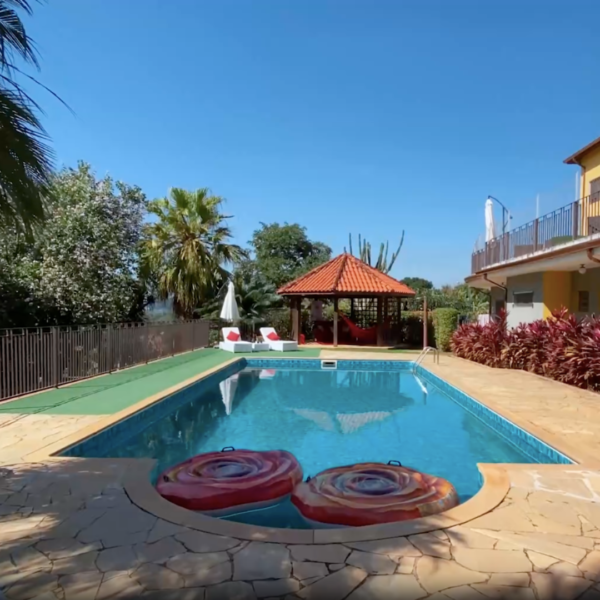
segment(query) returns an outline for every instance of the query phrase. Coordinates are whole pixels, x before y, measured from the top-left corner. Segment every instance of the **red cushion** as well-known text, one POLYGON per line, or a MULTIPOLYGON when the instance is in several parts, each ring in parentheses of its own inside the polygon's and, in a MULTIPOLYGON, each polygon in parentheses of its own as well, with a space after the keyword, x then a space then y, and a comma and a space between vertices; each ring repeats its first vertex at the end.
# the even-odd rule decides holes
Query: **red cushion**
POLYGON ((280 340, 279 336, 274 332, 270 332, 267 336, 268 339, 272 341, 276 341, 280 340))
POLYGON ((240 334, 233 331, 230 331, 227 335, 226 339, 229 341, 235 342, 239 340, 240 338, 240 334))

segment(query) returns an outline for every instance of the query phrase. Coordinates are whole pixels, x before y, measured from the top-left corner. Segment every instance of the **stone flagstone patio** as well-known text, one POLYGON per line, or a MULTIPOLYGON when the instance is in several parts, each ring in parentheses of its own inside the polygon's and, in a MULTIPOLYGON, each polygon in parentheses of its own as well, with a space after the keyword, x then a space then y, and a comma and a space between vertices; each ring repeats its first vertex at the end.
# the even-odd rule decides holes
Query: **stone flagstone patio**
POLYGON ((341 600, 385 599, 540 598, 600 599, 600 474, 573 468, 567 470, 533 465, 510 470, 511 490, 498 509, 462 526, 413 536, 352 543, 288 545, 236 539, 175 525, 141 510, 128 498, 126 480, 133 461, 83 459, 5 466, 0 473, 0 588, 9 600, 27 600, 137 598, 225 599, 286 598, 341 600))
MULTIPOLYGON (((20 451, 16 460, 3 450, 0 459, 0 597, 12 600, 107 600, 113 598, 168 598, 187 600, 253 599, 396 600, 462 600, 493 598, 600 600, 600 471, 581 465, 505 465, 510 481, 509 493, 493 511, 458 526, 405 537, 385 537, 367 542, 290 544, 263 542, 259 531, 253 539, 241 539, 172 523, 146 511, 133 502, 129 487, 138 461, 126 459, 46 459, 28 462, 20 451)), ((18 436, 29 449, 49 443, 35 426, 27 437, 27 418, 0 429, 0 436, 11 435, 11 428, 20 427, 18 436)), ((61 418, 70 431, 88 424, 56 414, 44 431, 54 439, 61 418)), ((477 365, 466 365, 472 387, 475 375, 487 376, 477 365)), ((507 385, 494 381, 499 397, 509 397, 507 385)), ((561 403, 570 400, 563 385, 559 394, 561 403)), ((596 443, 591 437, 584 440, 589 445, 596 443)), ((531 379, 532 395, 537 381, 531 379)))

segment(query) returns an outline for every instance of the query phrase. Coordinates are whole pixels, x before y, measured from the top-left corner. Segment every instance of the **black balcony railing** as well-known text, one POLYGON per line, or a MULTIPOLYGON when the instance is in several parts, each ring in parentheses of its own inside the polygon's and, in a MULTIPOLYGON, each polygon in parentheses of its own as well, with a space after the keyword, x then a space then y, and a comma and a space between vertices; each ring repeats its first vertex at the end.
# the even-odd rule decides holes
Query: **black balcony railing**
POLYGON ((510 231, 487 242, 484 249, 476 251, 472 254, 472 261, 471 272, 476 273, 483 270, 489 266, 550 249, 556 246, 600 233, 600 194, 594 194, 569 204, 510 231))

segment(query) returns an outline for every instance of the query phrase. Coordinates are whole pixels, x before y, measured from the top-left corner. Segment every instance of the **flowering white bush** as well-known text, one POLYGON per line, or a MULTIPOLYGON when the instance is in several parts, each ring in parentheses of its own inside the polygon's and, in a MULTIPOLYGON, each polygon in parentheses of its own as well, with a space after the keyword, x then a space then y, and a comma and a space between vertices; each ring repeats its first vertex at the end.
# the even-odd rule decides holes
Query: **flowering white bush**
POLYGON ((139 318, 146 288, 138 279, 139 246, 146 201, 140 189, 119 182, 115 183, 108 177, 97 181, 88 165, 81 162, 76 169, 65 169, 53 177, 52 198, 47 209, 47 219, 38 226, 29 238, 15 226, 3 226, 0 231, 0 326, 22 326, 120 321, 139 318))

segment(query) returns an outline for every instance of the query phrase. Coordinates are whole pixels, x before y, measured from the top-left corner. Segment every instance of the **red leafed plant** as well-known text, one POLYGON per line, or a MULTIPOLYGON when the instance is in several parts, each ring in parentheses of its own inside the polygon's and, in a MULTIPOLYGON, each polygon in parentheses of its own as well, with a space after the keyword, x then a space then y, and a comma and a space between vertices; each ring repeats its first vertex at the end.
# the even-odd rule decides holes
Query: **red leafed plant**
POLYGON ((475 361, 475 353, 474 349, 480 338, 483 328, 479 323, 467 323, 459 326, 453 334, 451 341, 451 348, 455 355, 466 359, 475 361))
POLYGON ((506 323, 506 315, 503 311, 497 318, 484 326, 477 323, 464 324, 455 331, 451 344, 452 350, 456 355, 488 366, 497 367, 502 366, 502 351, 507 334, 506 323))
POLYGON ((550 339, 550 330, 548 321, 540 320, 527 324, 521 324, 515 328, 508 330, 505 344, 502 353, 502 366, 506 368, 520 369, 530 371, 542 375, 546 375, 546 356, 550 339))
POLYGON ((579 320, 564 308, 554 312, 550 318, 520 325, 515 328, 508 330, 506 326, 506 317, 503 313, 498 319, 483 326, 476 323, 463 325, 455 332, 452 341, 452 349, 456 355, 488 366, 527 370, 577 387, 600 391, 600 319, 591 317, 579 320))
POLYGON ((600 389, 600 321, 595 318, 588 318, 578 321, 574 315, 569 315, 564 311, 553 313, 553 318, 549 320, 552 338, 547 354, 547 361, 548 375, 559 381, 584 388, 600 389))
POLYGON ((497 317, 484 326, 477 348, 478 352, 482 356, 484 363, 492 367, 502 367, 502 351, 506 343, 507 331, 507 319, 505 311, 502 311, 497 317))

